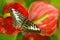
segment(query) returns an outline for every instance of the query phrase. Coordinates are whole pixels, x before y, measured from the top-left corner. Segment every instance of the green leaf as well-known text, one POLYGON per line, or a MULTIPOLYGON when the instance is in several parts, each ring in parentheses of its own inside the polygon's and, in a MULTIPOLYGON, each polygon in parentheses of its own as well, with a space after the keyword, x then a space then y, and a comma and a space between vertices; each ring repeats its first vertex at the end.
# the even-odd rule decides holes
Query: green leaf
POLYGON ((23 35, 21 31, 20 34, 19 32, 16 38, 16 40, 23 40, 24 35, 23 35))
POLYGON ((3 6, 5 3, 5 1, 4 0, 0 0, 0 16, 3 16, 2 11, 3 6))
POLYGON ((60 21, 60 14, 58 18, 60 21))
POLYGON ((16 38, 17 34, 12 35, 8 35, 2 34, 0 32, 0 40, 16 40, 16 38))
POLYGON ((60 10, 60 0, 51 0, 51 2, 50 3, 54 6, 60 10))

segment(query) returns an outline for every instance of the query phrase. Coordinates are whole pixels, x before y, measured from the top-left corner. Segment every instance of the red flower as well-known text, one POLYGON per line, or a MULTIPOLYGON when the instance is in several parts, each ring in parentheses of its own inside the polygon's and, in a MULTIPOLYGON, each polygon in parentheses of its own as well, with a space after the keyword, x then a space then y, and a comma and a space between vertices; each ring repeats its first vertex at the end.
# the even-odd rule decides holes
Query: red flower
POLYGON ((30 7, 29 10, 29 20, 33 22, 33 23, 37 25, 37 27, 39 27, 41 29, 42 33, 40 33, 47 36, 51 36, 54 32, 56 28, 58 15, 58 10, 54 7, 53 6, 48 4, 44 2, 33 2, 30 7))
POLYGON ((17 10, 17 11, 21 13, 27 18, 28 18, 28 13, 26 9, 18 3, 9 3, 5 5, 4 4, 3 11, 4 15, 5 13, 9 13, 9 8, 13 8, 17 10))
POLYGON ((4 23, 4 19, 1 15, 0 18, 0 33, 4 33, 5 35, 6 31, 5 28, 3 27, 5 27, 4 23))
POLYGON ((9 12, 9 8, 13 8, 20 12, 22 15, 23 13, 23 17, 24 15, 27 19, 28 17, 28 13, 25 8, 18 3, 10 3, 6 4, 3 8, 4 17, 4 21, 6 26, 5 28, 7 31, 7 33, 5 33, 10 35, 13 34, 20 32, 21 32, 20 28, 18 29, 13 28, 12 21, 12 19, 9 12))
POLYGON ((38 34, 34 34, 31 33, 27 34, 24 36, 24 40, 48 40, 48 37, 46 36, 42 36, 38 34))

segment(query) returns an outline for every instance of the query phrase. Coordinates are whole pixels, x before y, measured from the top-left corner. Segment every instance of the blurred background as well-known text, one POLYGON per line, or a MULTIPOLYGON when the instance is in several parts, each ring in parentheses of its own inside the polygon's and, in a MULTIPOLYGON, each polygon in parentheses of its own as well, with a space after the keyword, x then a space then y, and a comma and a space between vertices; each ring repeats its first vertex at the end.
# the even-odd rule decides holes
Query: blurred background
MULTIPOLYGON (((24 6, 28 11, 28 9, 29 7, 32 2, 37 1, 43 1, 48 3, 56 7, 59 11, 60 13, 60 0, 0 0, 0 16, 3 16, 2 11, 3 5, 6 3, 13 2, 17 2, 24 6)), ((23 33, 18 33, 11 36, 5 35, 0 33, 0 40, 23 40, 24 35, 21 34, 23 33)), ((60 40, 60 14, 59 14, 58 18, 58 22, 57 25, 58 23, 57 28, 55 32, 54 35, 53 34, 50 38, 49 36, 49 40, 60 40)))

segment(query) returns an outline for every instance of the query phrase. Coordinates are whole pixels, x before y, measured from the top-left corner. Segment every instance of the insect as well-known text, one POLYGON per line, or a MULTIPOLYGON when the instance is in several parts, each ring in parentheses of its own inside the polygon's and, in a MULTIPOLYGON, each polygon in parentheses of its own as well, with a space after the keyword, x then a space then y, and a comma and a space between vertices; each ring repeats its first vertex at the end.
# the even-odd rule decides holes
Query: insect
POLYGON ((10 13, 13 21, 13 27, 17 29, 20 28, 21 28, 22 31, 29 33, 29 32, 36 33, 40 33, 40 29, 34 24, 32 23, 20 13, 16 10, 13 8, 9 8, 10 13))
POLYGON ((18 11, 18 12, 23 14, 24 17, 28 18, 28 13, 26 9, 21 5, 19 3, 11 2, 12 3, 8 3, 4 5, 3 10, 3 12, 4 16, 3 14, 4 19, 4 23, 6 24, 3 24, 7 26, 4 28, 8 31, 7 32, 6 34, 11 35, 15 34, 22 31, 22 29, 21 31, 19 27, 19 29, 15 29, 12 24, 14 24, 12 22, 12 18, 9 11, 9 8, 13 8, 18 11))

